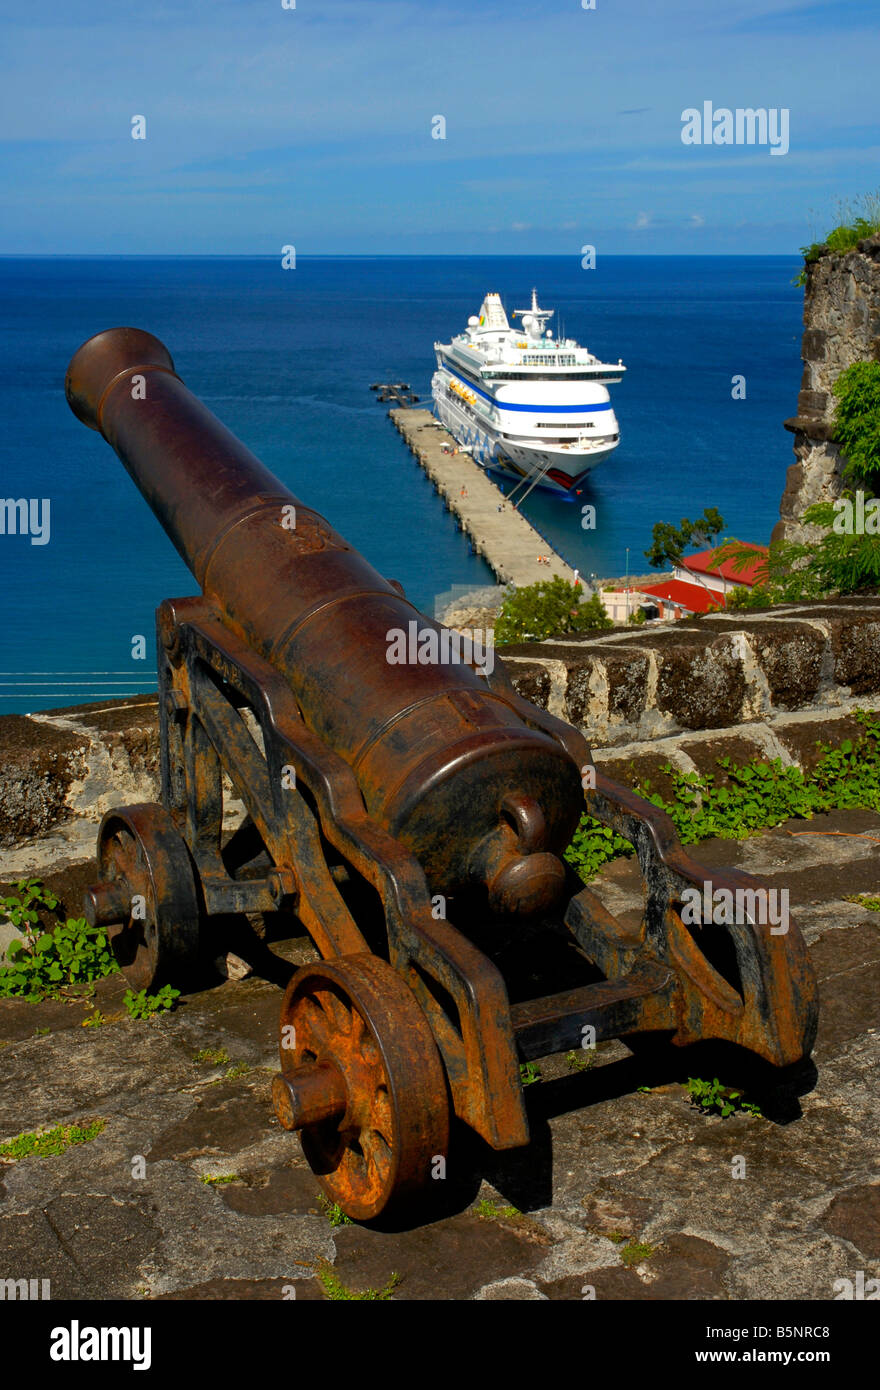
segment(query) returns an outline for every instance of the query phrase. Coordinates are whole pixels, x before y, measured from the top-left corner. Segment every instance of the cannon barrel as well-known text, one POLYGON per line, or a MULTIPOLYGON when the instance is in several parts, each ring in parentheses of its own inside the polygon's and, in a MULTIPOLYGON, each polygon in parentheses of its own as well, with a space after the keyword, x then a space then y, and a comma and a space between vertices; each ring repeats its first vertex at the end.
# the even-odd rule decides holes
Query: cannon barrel
POLYGON ((110 443, 225 624, 285 677, 309 727, 352 767, 369 813, 418 857, 433 891, 486 894, 490 911, 509 916, 552 908, 562 893, 566 874, 560 858, 584 805, 579 768, 550 736, 526 724, 506 698, 469 664, 414 656, 413 641, 404 639, 407 659, 390 659, 396 634, 420 634, 416 650, 431 652, 421 637, 442 628, 424 617, 316 512, 297 499, 183 384, 163 343, 146 331, 120 327, 100 333, 79 347, 68 368, 65 394, 76 416, 110 443))

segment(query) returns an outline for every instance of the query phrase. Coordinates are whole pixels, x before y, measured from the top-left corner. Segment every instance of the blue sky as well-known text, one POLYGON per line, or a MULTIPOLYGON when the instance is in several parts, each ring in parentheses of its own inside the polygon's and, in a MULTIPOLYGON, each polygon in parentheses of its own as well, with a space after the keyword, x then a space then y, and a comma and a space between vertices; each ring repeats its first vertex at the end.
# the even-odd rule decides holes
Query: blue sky
POLYGON ((36 7, 0 0, 0 253, 276 254, 289 242, 299 253, 575 253, 586 243, 605 253, 790 253, 832 224, 836 201, 880 188, 880 31, 877 0, 598 0, 590 11, 577 0, 298 0, 290 11, 277 0, 80 0, 36 7), (791 152, 776 158, 764 147, 692 147, 681 144, 682 112, 707 100, 717 107, 789 108, 791 152), (131 140, 132 116, 146 116, 147 140, 131 140), (431 120, 445 116, 446 140, 431 139, 431 120))

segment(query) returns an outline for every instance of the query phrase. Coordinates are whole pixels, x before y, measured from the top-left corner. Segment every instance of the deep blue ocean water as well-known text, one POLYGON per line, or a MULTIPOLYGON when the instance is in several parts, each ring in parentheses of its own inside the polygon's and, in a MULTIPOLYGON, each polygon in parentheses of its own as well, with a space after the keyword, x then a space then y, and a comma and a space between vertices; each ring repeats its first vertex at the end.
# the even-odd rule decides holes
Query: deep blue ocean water
POLYGON ((616 575, 644 571, 652 525, 717 506, 738 538, 766 541, 775 522, 792 450, 781 420, 795 413, 799 386, 802 292, 790 283, 801 262, 785 257, 600 257, 597 270, 583 271, 577 258, 299 258, 295 270, 284 271, 273 258, 0 258, 0 497, 51 498, 51 540, 41 547, 20 536, 0 536, 0 712, 35 710, 154 687, 154 611, 161 599, 197 592, 193 580, 108 445, 74 419, 63 396, 64 369, 77 346, 95 332, 125 323, 146 329, 165 341, 185 382, 299 496, 317 509, 384 574, 400 580, 415 603, 432 613, 434 596, 454 586, 493 583, 368 388, 371 382, 404 379, 421 397, 429 394, 434 342, 460 330, 487 290, 499 290, 508 309, 525 306, 533 284, 542 304, 560 312, 565 332, 604 358, 623 358, 629 373, 612 394, 621 429, 621 445, 573 502, 534 491, 523 509, 553 545, 585 574, 616 575), (588 501, 597 507, 597 530, 581 530, 581 506, 588 501), (130 659, 135 634, 147 637, 146 661, 130 659), (746 400, 732 400, 733 376, 746 377, 746 400))

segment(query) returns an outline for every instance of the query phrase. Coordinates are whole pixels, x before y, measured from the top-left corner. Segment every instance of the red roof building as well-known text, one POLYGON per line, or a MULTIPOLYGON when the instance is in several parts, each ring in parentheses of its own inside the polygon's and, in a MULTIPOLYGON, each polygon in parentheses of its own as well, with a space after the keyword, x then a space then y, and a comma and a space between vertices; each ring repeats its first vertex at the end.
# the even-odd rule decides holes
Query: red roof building
POLYGON ((754 560, 738 572, 731 560, 713 563, 716 547, 684 558, 671 574, 659 576, 657 583, 633 585, 627 590, 617 588, 600 595, 610 617, 616 622, 625 622, 638 608, 645 608, 652 620, 677 620, 686 616, 726 610, 729 594, 738 588, 752 588, 764 579, 764 566, 768 552, 767 547, 745 543, 743 548, 754 552, 754 560))
POLYGON ((763 568, 768 552, 767 547, 744 543, 744 548, 755 552, 755 560, 743 569, 738 569, 732 560, 725 560, 719 565, 712 562, 712 558, 715 554, 715 548, 696 553, 685 557, 675 572, 675 577, 687 582, 690 574, 702 575, 709 586, 723 593, 739 585, 751 588, 761 581, 763 568))
POLYGON ((640 586, 637 593, 660 601, 662 605, 660 617, 677 619, 688 613, 704 613, 720 609, 724 606, 723 594, 717 592, 713 593, 701 585, 672 578, 654 585, 640 586))

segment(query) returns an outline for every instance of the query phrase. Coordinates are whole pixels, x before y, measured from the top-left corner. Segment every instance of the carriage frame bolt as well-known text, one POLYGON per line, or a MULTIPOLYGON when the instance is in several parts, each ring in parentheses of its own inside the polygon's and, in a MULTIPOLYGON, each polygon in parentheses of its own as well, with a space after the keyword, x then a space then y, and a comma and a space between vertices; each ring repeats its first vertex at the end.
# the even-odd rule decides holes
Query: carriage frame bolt
POLYGON ((280 906, 286 898, 293 898, 298 895, 298 891, 296 878, 292 870, 284 868, 273 870, 268 877, 269 892, 273 902, 276 906, 280 906))

